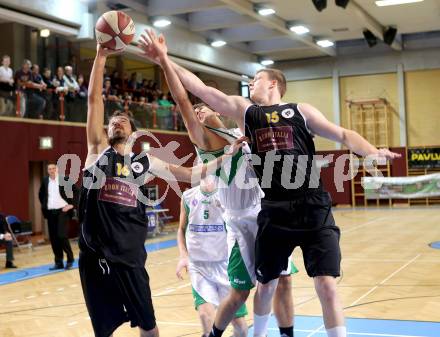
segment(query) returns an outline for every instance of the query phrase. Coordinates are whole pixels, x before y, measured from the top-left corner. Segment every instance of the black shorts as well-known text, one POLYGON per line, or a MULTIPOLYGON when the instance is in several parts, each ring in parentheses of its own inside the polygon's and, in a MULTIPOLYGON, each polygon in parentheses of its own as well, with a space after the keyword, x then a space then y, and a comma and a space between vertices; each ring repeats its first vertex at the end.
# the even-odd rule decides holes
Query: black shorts
POLYGON ((300 246, 303 252, 304 262, 307 273, 310 277, 321 276, 340 276, 340 268, 341 254, 339 245, 340 231, 335 224, 331 211, 331 198, 327 192, 314 192, 290 201, 270 201, 262 200, 262 208, 258 216, 258 230, 255 247, 255 268, 258 281, 264 284, 279 277, 281 271, 286 269, 288 259, 295 247, 300 246))
POLYGON ((145 268, 133 268, 118 264, 113 264, 91 253, 87 253, 81 252, 79 259, 79 270, 83 292, 86 304, 96 337, 108 337, 121 325, 125 322, 131 321, 131 327, 137 326, 147 331, 155 328, 156 324, 149 283, 149 278, 145 268))

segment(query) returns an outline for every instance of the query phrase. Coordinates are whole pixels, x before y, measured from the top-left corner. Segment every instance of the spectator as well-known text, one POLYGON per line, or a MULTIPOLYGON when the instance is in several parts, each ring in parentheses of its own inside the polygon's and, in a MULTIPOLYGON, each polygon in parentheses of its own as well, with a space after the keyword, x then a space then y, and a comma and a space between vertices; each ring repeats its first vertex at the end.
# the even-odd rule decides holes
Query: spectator
POLYGON ((64 71, 63 67, 57 67, 57 71, 55 76, 53 80, 53 84, 56 89, 57 94, 58 93, 63 92, 67 92, 67 87, 65 86, 64 77, 64 71))
POLYGON ((57 113, 54 107, 54 101, 59 98, 56 96, 55 92, 55 88, 52 77, 51 69, 47 67, 43 69, 42 79, 46 86, 46 90, 44 94, 44 97, 46 101, 46 106, 44 114, 44 119, 55 120, 57 119, 57 113))
POLYGON ((41 205, 43 215, 48 220, 49 236, 53 252, 55 257, 55 264, 49 270, 66 269, 72 268, 74 257, 67 235, 67 221, 72 217, 75 203, 77 190, 74 184, 73 187, 74 196, 69 199, 64 188, 58 182, 66 177, 59 177, 56 164, 48 164, 47 169, 49 176, 44 178, 40 187, 39 194, 39 198, 41 205), (67 261, 65 267, 63 264, 63 250, 67 256, 67 261))
POLYGON ((87 86, 85 82, 84 76, 85 75, 82 74, 78 75, 78 80, 77 80, 79 88, 78 95, 81 98, 87 98, 88 94, 88 90, 87 86))
POLYGON ((65 74, 63 77, 64 82, 64 86, 67 88, 67 92, 65 96, 64 104, 65 110, 65 119, 68 121, 78 121, 80 120, 79 116, 75 112, 75 99, 79 90, 79 86, 76 80, 73 75, 73 70, 71 66, 67 66, 63 69, 65 69, 65 74))
POLYGON ((158 125, 160 129, 170 130, 173 128, 172 111, 173 104, 167 99, 167 95, 162 95, 162 96, 157 102, 158 105, 157 112, 158 125))
POLYGON ((103 94, 103 98, 106 100, 112 100, 114 101, 118 99, 117 94, 117 93, 112 87, 111 83, 111 79, 107 77, 104 81, 104 86, 102 94, 103 94))
POLYGON ((57 67, 56 73, 54 78, 53 79, 52 83, 55 88, 55 92, 53 98, 53 105, 57 115, 60 116, 61 114, 61 110, 60 108, 61 106, 59 98, 60 94, 64 94, 67 93, 67 87, 65 86, 64 79, 64 71, 63 67, 57 67))
POLYGON ((13 262, 14 259, 13 254, 13 245, 12 238, 11 234, 6 231, 7 227, 7 223, 4 215, 0 213, 0 244, 4 244, 6 247, 6 259, 5 268, 17 268, 17 267, 13 262))
POLYGON ((22 64, 22 68, 16 72, 15 77, 15 81, 18 89, 22 94, 20 101, 20 110, 23 117, 32 118, 38 118, 43 115, 43 112, 45 107, 45 103, 44 99, 40 96, 35 94, 35 90, 39 90, 44 89, 42 85, 33 82, 33 75, 31 71, 31 67, 32 65, 31 61, 25 59, 22 64))
POLYGON ((113 71, 111 78, 111 82, 114 89, 119 93, 123 92, 122 91, 122 80, 119 75, 119 73, 116 69, 115 71, 113 71))
POLYGON ((45 84, 47 89, 53 89, 56 87, 53 85, 51 69, 46 67, 46 68, 43 69, 42 79, 45 84))
POLYGON ((109 112, 116 110, 123 110, 123 106, 120 104, 120 100, 119 99, 116 95, 117 95, 116 91, 112 88, 111 83, 111 79, 107 77, 104 81, 104 87, 102 93, 102 94, 104 101, 104 121, 106 125, 108 121, 109 112))
POLYGON ((37 116, 42 119, 44 117, 44 113, 46 110, 46 105, 47 103, 45 97, 46 93, 45 91, 47 87, 43 80, 41 75, 39 72, 39 65, 35 64, 33 64, 32 69, 32 82, 34 83, 33 92, 34 99, 38 101, 35 103, 39 105, 37 106, 42 106, 41 112, 37 116))
POLYGON ((13 71, 10 67, 11 61, 9 55, 3 55, 2 60, 2 64, 0 67, 0 115, 4 114, 5 115, 12 115, 14 112, 14 84, 13 71))
POLYGON ((122 90, 124 90, 124 92, 127 88, 128 90, 128 81, 129 83, 128 77, 128 73, 126 72, 123 73, 122 86, 122 90))
POLYGON ((134 71, 131 75, 130 80, 128 82, 127 90, 137 90, 137 73, 135 72, 134 71))
POLYGON ((80 74, 77 81, 79 86, 79 89, 77 98, 78 104, 77 103, 78 109, 79 120, 80 122, 84 122, 86 121, 87 113, 87 105, 88 89, 86 84, 85 83, 84 79, 84 75, 80 74))

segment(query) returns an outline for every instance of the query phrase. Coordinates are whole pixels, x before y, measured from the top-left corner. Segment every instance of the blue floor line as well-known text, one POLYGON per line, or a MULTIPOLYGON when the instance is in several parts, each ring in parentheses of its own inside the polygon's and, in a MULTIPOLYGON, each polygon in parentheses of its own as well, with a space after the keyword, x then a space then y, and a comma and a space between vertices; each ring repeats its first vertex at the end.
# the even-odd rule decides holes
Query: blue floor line
MULTIPOLYGON (((372 319, 356 318, 346 318, 347 332, 347 336, 351 337, 440 337, 440 322, 429 322, 402 320, 372 319)), ((317 337, 323 337, 327 336, 323 323, 322 317, 316 316, 295 316, 295 337, 306 337, 310 335, 317 337)), ((274 316, 270 317, 268 333, 267 337, 278 337, 280 336, 274 316)), ((250 328, 248 336, 253 337, 253 328, 250 328)))
MULTIPOLYGON (((48 269, 54 265, 52 264, 47 264, 34 267, 24 268, 20 268, 14 271, 9 272, 0 274, 0 285, 3 285, 16 282, 30 279, 62 272, 65 271, 64 269, 51 271, 48 269)), ((146 251, 149 253, 152 252, 173 247, 177 245, 177 240, 173 239, 159 242, 145 244, 146 251)), ((73 265, 73 269, 78 268, 78 260, 76 259, 73 265)))

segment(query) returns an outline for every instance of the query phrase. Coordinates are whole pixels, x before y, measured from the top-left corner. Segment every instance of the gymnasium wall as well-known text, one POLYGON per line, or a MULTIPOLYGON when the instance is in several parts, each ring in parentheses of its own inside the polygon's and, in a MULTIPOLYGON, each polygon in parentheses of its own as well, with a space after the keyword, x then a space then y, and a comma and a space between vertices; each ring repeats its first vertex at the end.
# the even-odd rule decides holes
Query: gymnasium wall
POLYGON ((408 146, 415 146, 440 145, 439 131, 440 115, 440 69, 437 70, 411 71, 405 73, 405 85, 407 117, 408 146))
MULTIPOLYGON (((292 81, 287 83, 287 90, 283 100, 285 102, 307 102, 318 108, 326 117, 330 121, 334 122, 333 105, 333 89, 332 78, 324 79, 298 81, 292 81)), ((316 148, 323 151, 328 150, 333 150, 337 148, 335 143, 320 137, 316 137, 315 142, 316 148)))
MULTIPOLYGON (((427 146, 440 144, 437 125, 440 120, 440 97, 439 93, 440 83, 440 68, 428 70, 408 71, 404 73, 405 86, 407 146, 427 146)), ((339 88, 340 92, 339 101, 341 111, 340 116, 340 125, 348 128, 348 111, 346 100, 384 98, 389 101, 392 109, 391 114, 392 133, 391 146, 396 147, 401 145, 400 132, 400 127, 398 83, 397 73, 345 76, 339 78, 339 88)), ((287 86, 287 91, 283 101, 300 102, 307 102, 317 107, 330 121, 335 122, 334 105, 333 81, 330 77, 322 79, 288 81, 287 86)), ((316 136, 315 142, 317 150, 324 151, 337 149, 335 143, 316 136)))
POLYGON ((390 103, 392 109, 391 112, 392 116, 391 121, 392 129, 391 146, 400 146, 399 111, 398 90, 397 79, 397 73, 389 73, 387 74, 366 75, 358 76, 348 76, 340 78, 340 98, 341 114, 340 119, 342 127, 351 128, 348 124, 348 108, 346 102, 348 100, 384 98, 390 103))
MULTIPOLYGON (((57 161, 62 154, 70 153, 77 154, 83 164, 87 153, 85 125, 63 125, 48 122, 44 123, 29 121, 12 121, 0 120, 0 142, 3 146, 0 169, 1 182, 0 197, 2 212, 16 215, 22 219, 30 219, 30 207, 40 207, 40 205, 29 205, 29 166, 32 161, 38 162, 57 161), (39 150, 39 136, 49 136, 53 138, 54 148, 50 150, 39 150)), ((193 152, 193 156, 183 165, 192 165, 195 157, 194 148, 187 135, 181 133, 171 132, 166 133, 160 132, 154 132, 154 134, 164 146, 172 141, 180 144, 175 153, 179 159, 193 152)), ((163 205, 164 208, 169 208, 174 220, 178 220, 180 199, 171 189, 163 205)), ((159 184, 159 195, 165 192, 167 184, 160 179, 156 179, 150 184, 159 184)), ((180 184, 183 189, 187 184, 180 184)), ((155 146, 152 140, 151 147, 155 146)), ((156 155, 160 157, 160 153, 156 155)))

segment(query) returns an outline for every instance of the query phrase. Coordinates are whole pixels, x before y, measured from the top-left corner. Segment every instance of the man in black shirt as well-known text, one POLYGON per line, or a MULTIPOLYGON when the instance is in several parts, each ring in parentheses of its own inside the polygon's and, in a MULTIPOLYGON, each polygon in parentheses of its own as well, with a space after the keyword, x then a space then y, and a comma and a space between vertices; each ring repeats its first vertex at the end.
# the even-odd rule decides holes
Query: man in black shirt
MULTIPOLYGON (((131 321, 131 327, 138 326, 142 337, 156 337, 158 334, 151 297, 148 274, 145 269, 146 253, 144 245, 147 233, 146 203, 142 197, 146 195, 145 184, 154 175, 169 180, 179 180, 195 183, 207 175, 215 172, 222 164, 224 160, 228 160, 241 148, 244 137, 238 139, 226 154, 214 161, 191 168, 170 164, 144 153, 137 155, 132 153, 132 135, 136 130, 132 117, 127 113, 116 111, 110 119, 107 133, 104 129, 104 107, 102 93, 104 69, 107 57, 114 52, 103 49, 98 44, 97 51, 90 78, 88 101, 87 130, 88 153, 85 165, 79 211, 81 226, 79 268, 83 293, 96 337, 108 337, 124 322, 131 321)), ((186 90, 175 97, 177 104, 187 104, 186 90)))
MULTIPOLYGON (((281 71, 270 69, 261 69, 250 83, 250 94, 253 104, 241 96, 229 96, 214 88, 207 86, 193 74, 174 63, 174 67, 186 89, 225 116, 232 117, 250 140, 254 167, 260 178, 259 182, 265 194, 258 218, 258 231, 255 248, 256 252, 255 268, 261 291, 257 292, 265 310, 257 315, 269 315, 271 308, 271 301, 281 271, 286 268, 287 259, 296 246, 300 246, 303 252, 305 265, 308 275, 314 279, 315 287, 322 306, 325 326, 329 337, 346 337, 342 307, 337 292, 335 279, 340 273, 339 228, 335 225, 331 210, 331 202, 329 194, 323 190, 319 177, 319 172, 313 159, 315 152, 313 138, 315 134, 341 143, 357 154, 364 156, 374 155, 380 158, 392 159, 400 156, 385 149, 377 149, 354 131, 348 130, 329 122, 320 111, 307 103, 293 104, 283 103, 281 99, 286 90, 286 80, 281 71)), ((150 33, 148 41, 144 41, 143 47, 156 63, 164 59, 167 49, 164 38, 150 33)), ((220 305, 210 337, 221 336, 229 322, 230 313, 220 305)), ((293 329, 281 334, 293 337, 293 329)))

